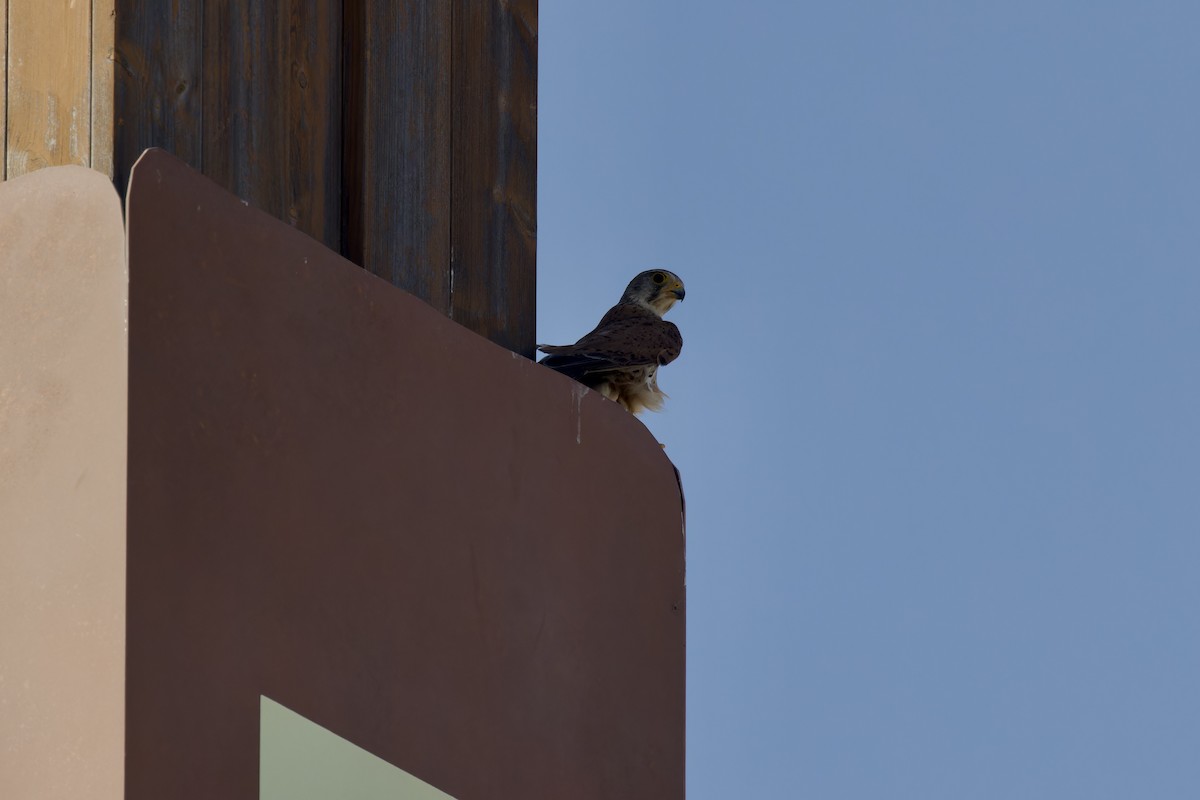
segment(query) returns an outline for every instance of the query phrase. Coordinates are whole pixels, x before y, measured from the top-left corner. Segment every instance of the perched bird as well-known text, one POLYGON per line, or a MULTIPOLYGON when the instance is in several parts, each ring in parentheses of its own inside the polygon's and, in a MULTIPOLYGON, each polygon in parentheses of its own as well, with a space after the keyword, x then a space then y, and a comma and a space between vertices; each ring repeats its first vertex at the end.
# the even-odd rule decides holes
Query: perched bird
POLYGON ((657 386, 656 375, 658 368, 676 359, 681 352, 682 338, 676 325, 661 318, 685 293, 684 285, 677 275, 665 270, 649 270, 637 275, 627 286, 618 304, 609 310, 594 329, 572 345, 539 345, 538 349, 547 354, 540 363, 576 380, 617 402, 634 414, 646 409, 656 411, 660 409, 666 396, 657 386))

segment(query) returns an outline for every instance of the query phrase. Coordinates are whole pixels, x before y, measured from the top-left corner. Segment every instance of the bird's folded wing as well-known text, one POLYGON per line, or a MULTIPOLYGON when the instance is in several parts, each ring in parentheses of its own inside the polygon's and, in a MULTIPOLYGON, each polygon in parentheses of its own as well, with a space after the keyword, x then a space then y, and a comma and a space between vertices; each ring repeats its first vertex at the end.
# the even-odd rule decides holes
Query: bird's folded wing
POLYGON ((539 363, 574 379, 581 380, 588 375, 597 375, 629 368, 620 366, 604 360, 581 355, 547 355, 539 363))
POLYGON ((668 364, 678 356, 682 347, 682 338, 676 325, 656 317, 637 315, 612 320, 586 335, 574 345, 543 346, 539 349, 550 354, 540 363, 573 376, 639 366, 668 364))

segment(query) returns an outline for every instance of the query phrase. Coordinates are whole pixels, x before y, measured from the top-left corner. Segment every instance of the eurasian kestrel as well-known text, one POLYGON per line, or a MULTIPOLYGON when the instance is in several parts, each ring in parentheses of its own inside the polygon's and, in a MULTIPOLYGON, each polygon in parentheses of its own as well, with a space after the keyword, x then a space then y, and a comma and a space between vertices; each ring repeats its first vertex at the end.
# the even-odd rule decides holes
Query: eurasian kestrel
POLYGON ((656 411, 660 409, 666 396, 656 385, 657 369, 677 358, 682 348, 682 338, 677 327, 661 318, 674 304, 685 297, 684 285, 677 275, 665 270, 650 270, 637 275, 627 286, 619 303, 609 310, 594 329, 572 345, 539 345, 538 349, 548 354, 540 363, 576 380, 617 402, 634 414, 646 409, 656 411))

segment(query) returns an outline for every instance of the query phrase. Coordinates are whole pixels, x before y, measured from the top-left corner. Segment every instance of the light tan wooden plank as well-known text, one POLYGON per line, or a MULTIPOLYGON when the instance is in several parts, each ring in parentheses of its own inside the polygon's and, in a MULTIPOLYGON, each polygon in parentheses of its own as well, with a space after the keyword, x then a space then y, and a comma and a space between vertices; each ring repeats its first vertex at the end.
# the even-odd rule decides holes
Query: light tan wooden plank
POLYGON ((6 139, 7 129, 6 115, 7 109, 8 56, 7 40, 8 22, 7 16, 8 6, 7 0, 0 0, 0 181, 6 177, 7 153, 6 139))
POLYGON ((115 0, 92 0, 91 122, 91 167, 113 178, 114 92, 115 63, 113 56, 115 37, 115 0))
POLYGON ((45 166, 64 164, 89 165, 91 158, 91 0, 8 0, 8 63, 7 176, 11 178, 45 166))

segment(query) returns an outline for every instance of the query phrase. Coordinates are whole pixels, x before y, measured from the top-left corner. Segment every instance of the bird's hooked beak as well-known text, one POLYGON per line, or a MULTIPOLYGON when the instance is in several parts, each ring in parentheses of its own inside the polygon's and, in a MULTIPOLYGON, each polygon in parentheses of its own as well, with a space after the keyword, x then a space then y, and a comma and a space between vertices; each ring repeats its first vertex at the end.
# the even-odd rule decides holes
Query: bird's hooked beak
POLYGON ((682 300, 685 295, 683 283, 675 278, 669 278, 667 282, 657 288, 650 296, 649 306, 660 316, 664 315, 677 302, 682 300))

